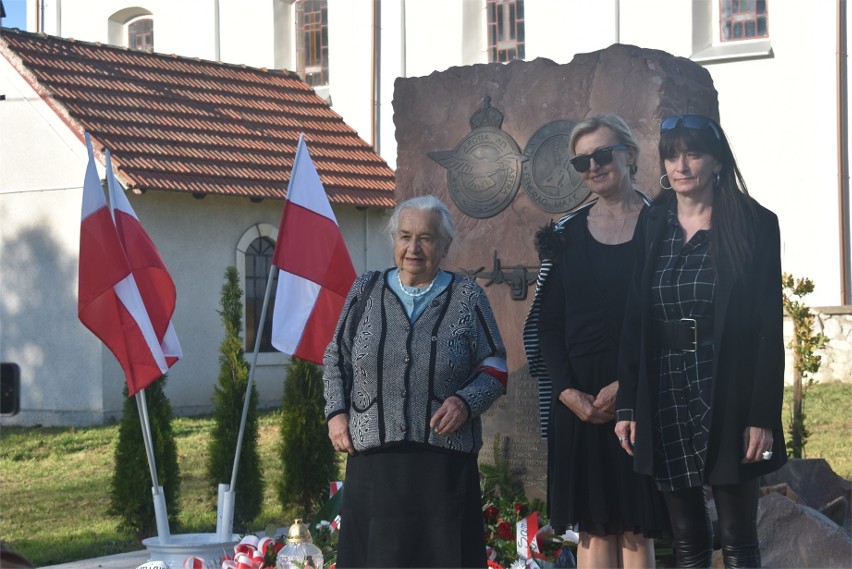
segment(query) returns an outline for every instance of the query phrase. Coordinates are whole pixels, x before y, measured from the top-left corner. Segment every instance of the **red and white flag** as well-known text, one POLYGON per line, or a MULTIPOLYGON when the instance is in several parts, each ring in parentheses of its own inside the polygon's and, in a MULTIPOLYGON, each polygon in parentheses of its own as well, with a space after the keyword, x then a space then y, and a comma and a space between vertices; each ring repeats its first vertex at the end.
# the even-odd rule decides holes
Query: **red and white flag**
MULTIPOLYGON (((133 264, 130 259, 108 208, 98 174, 90 137, 85 133, 89 159, 84 180, 81 220, 78 296, 78 314, 82 323, 88 328, 113 352, 125 374, 130 395, 134 395, 166 372, 169 366, 160 344, 166 335, 158 336, 156 329, 168 330, 174 303, 174 287, 172 283, 171 304, 165 324, 154 325, 134 274, 139 256, 136 252, 132 252, 133 264)), ((149 297, 156 293, 159 287, 149 287, 150 279, 141 274, 149 297)), ((127 238, 126 244, 141 248, 139 239, 127 238)), ((110 184, 115 183, 109 162, 106 176, 110 184)))
MULTIPOLYGON (((183 354, 172 322, 172 318, 176 304, 176 287, 156 247, 142 226, 123 190, 115 177, 112 167, 110 151, 106 149, 106 173, 113 219, 123 248, 141 296, 145 308, 155 332, 159 346, 168 368, 175 364, 183 354)), ((152 348, 152 353, 157 354, 156 348, 152 348)))
POLYGON ((272 328, 272 344, 277 350, 321 365, 324 352, 331 339, 345 300, 356 275, 345 243, 318 174, 308 152, 303 135, 300 135, 273 258, 274 265, 279 268, 272 328))

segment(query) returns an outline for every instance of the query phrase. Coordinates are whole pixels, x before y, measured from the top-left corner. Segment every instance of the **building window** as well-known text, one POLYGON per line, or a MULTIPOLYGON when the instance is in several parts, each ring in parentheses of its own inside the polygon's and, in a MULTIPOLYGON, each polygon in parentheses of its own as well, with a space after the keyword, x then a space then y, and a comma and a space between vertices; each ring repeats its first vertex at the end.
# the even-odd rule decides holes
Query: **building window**
POLYGON ((693 49, 690 57, 695 62, 704 64, 765 58, 774 56, 768 30, 768 0, 692 0, 692 31, 693 49))
POLYGON ((523 0, 487 0, 488 38, 489 62, 506 62, 518 59, 524 59, 525 55, 524 38, 524 15, 523 0))
POLYGON ((128 38, 128 47, 132 49, 140 50, 149 52, 153 52, 154 48, 153 25, 153 18, 147 17, 143 17, 129 23, 127 28, 128 38))
POLYGON ((721 41, 736 41, 768 37, 768 23, 767 0, 720 0, 720 33, 721 41))
MULTIPOLYGON (((253 352, 259 326, 265 292, 274 250, 274 241, 267 237, 260 237, 253 240, 245 251, 245 304, 246 310, 245 335, 247 352, 253 352)), ((273 281, 260 346, 260 352, 269 352, 274 351, 271 341, 272 327, 272 316, 276 286, 273 281)))
POLYGON ((329 81, 328 54, 328 23, 327 0, 298 0, 296 7, 296 17, 298 70, 305 82, 312 86, 328 85, 329 81))

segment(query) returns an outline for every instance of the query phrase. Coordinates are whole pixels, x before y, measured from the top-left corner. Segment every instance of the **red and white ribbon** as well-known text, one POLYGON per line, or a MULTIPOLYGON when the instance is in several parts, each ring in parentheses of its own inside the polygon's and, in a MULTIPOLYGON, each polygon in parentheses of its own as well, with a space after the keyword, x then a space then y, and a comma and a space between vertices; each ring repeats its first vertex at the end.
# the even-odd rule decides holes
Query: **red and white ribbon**
POLYGON ((529 559, 533 558, 535 554, 539 553, 539 549, 537 541, 535 538, 539 529, 538 512, 534 512, 525 518, 517 522, 516 527, 516 536, 517 552, 518 556, 524 559, 529 559))
POLYGON ((501 383, 504 394, 507 388, 508 375, 507 364, 505 359, 493 356, 485 358, 479 365, 477 365, 474 371, 484 373, 493 377, 501 383))
POLYGON ((192 556, 185 558, 183 565, 183 569, 206 569, 206 564, 205 560, 199 557, 192 556))

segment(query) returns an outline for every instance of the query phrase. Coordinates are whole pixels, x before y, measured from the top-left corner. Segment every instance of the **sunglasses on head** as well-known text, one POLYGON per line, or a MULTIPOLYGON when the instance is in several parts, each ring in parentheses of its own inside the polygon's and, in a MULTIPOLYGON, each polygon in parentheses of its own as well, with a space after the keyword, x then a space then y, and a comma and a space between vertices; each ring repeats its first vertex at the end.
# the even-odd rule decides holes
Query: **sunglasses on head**
POLYGON ((610 146, 601 148, 594 151, 593 153, 585 155, 578 155, 571 159, 570 161, 575 170, 580 173, 590 170, 592 158, 600 167, 612 163, 614 150, 626 150, 628 146, 621 144, 617 144, 610 146))
POLYGON ((660 125, 660 132, 664 133, 674 129, 681 125, 685 128, 692 130, 701 130, 708 128, 713 132, 717 140, 721 141, 721 135, 718 129, 712 120, 706 116, 700 115, 687 114, 685 115, 671 116, 664 119, 660 125))

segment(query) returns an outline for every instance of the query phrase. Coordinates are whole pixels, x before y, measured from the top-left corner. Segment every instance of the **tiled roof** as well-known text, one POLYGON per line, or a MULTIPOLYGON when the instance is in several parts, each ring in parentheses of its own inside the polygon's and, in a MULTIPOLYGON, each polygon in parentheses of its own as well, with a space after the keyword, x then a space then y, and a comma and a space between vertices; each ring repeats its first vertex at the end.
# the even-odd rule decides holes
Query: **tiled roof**
POLYGON ((133 189, 282 199, 285 195, 300 133, 304 133, 312 157, 331 203, 393 208, 394 172, 378 154, 293 72, 254 68, 133 50, 5 29, 0 37, 0 51, 80 137, 88 130, 97 149, 109 148, 120 177, 133 189))

